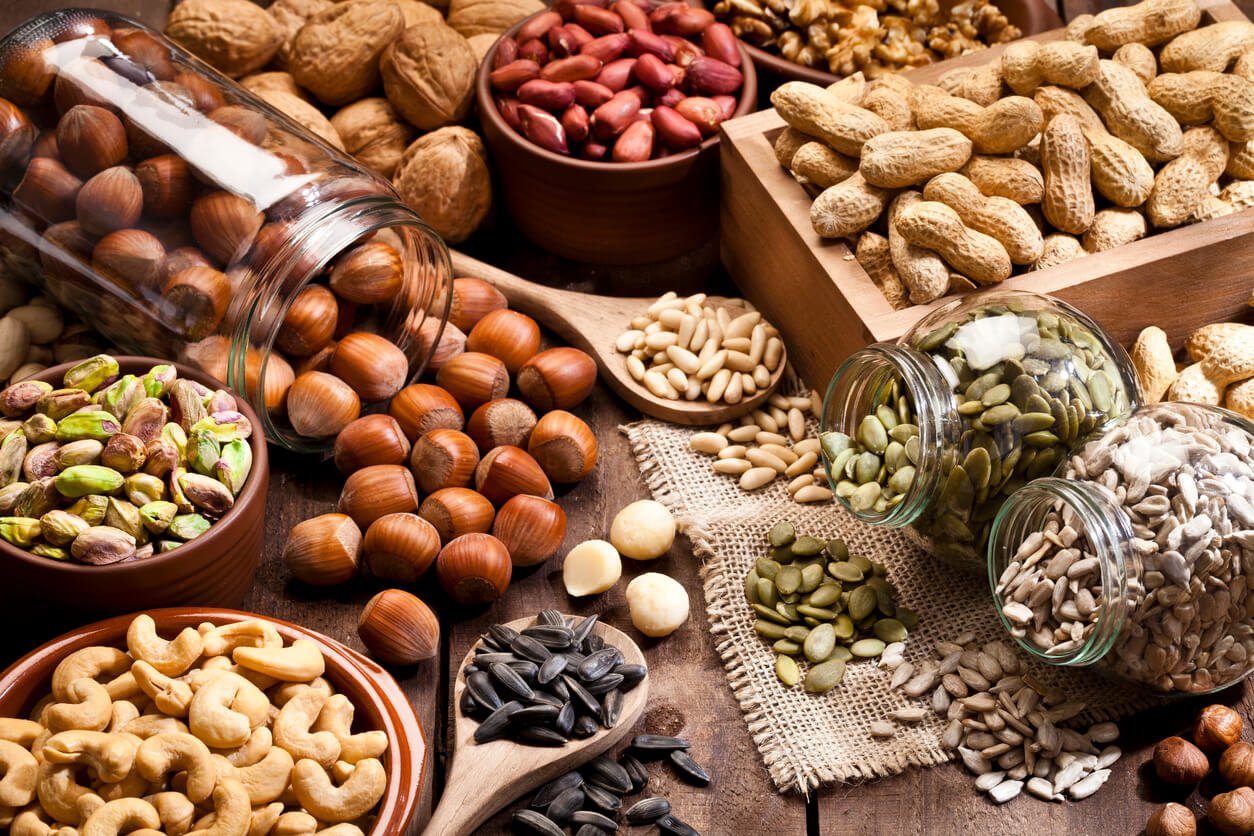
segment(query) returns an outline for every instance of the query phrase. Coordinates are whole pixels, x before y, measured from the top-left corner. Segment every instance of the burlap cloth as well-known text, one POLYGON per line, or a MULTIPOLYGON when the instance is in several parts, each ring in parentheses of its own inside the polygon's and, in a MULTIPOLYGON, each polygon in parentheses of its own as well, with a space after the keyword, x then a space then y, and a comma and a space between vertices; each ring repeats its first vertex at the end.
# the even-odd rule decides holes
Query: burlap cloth
MULTIPOLYGON (((834 503, 806 507, 790 500, 782 479, 755 493, 741 492, 734 477, 711 472, 711 457, 690 451, 688 441, 693 429, 646 419, 624 427, 653 498, 669 507, 705 565, 702 570, 708 620, 731 687, 772 780, 780 790, 810 791, 825 782, 866 779, 899 773, 909 767, 939 764, 954 756, 939 745, 943 722, 929 712, 928 719, 912 727, 901 726, 893 739, 872 739, 868 726, 895 708, 921 704, 889 689, 890 673, 869 662, 850 663, 842 684, 823 696, 805 693, 800 686, 787 688, 776 679, 772 647, 753 631, 754 615, 743 597, 743 579, 755 560, 766 553, 765 534, 776 521, 792 520, 799 533, 846 540, 851 550, 885 564, 899 593, 899 602, 919 613, 920 627, 909 636, 905 658, 915 664, 933 654, 933 645, 971 630, 980 641, 1007 637, 992 607, 987 578, 957 572, 918 549, 901 531, 864 525, 834 503)), ((1144 692, 1105 679, 1093 671, 1029 665, 1044 682, 1061 685, 1090 706, 1072 725, 1118 718, 1153 704, 1144 692)))

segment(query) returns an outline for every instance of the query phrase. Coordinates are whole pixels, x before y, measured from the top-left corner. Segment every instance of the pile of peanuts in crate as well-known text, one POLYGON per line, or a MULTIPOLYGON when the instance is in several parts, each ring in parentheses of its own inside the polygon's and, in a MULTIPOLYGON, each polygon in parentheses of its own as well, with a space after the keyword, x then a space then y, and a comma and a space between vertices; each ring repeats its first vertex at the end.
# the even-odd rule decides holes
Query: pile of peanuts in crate
POLYGON ((870 76, 916 67, 1019 38, 1022 32, 1009 21, 998 6, 986 0, 964 0, 955 4, 920 3, 909 0, 880 0, 851 6, 826 0, 719 0, 712 9, 718 18, 727 21, 736 35, 747 43, 778 54, 793 63, 846 76, 861 71, 870 76))
POLYGON ((1220 322, 1203 326, 1190 334, 1183 346, 1189 362, 1177 364, 1165 332, 1157 326, 1150 326, 1141 331, 1129 352, 1140 383, 1143 403, 1149 404, 1164 401, 1179 401, 1221 406, 1254 420, 1254 326, 1236 322, 1220 322))
POLYGON ((993 63, 944 74, 937 85, 918 85, 892 74, 870 82, 856 75, 826 87, 791 81, 772 93, 772 103, 788 126, 776 140, 777 159, 815 196, 809 217, 817 235, 856 241, 856 258, 893 307, 928 303, 953 290, 997 284, 1018 271, 1042 269, 1138 240, 1149 233, 1231 213, 1254 203, 1254 25, 1244 20, 1203 25, 1195 0, 1145 0, 1139 4, 1075 18, 1061 41, 1011 43, 993 63))
POLYGON ((87 326, 67 320, 62 310, 50 299, 37 293, 33 288, 4 274, 0 268, 0 388, 35 375, 52 365, 84 359, 99 353, 105 348, 105 342, 87 326))

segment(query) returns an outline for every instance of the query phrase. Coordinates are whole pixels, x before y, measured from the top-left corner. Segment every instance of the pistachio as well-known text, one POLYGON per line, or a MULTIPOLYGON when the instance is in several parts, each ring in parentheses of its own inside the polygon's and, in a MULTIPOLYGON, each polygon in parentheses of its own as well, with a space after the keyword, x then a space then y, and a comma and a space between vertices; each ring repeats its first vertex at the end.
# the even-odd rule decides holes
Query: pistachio
POLYGON ((169 418, 169 413, 165 404, 153 396, 138 400, 125 415, 122 426, 122 431, 138 438, 147 443, 159 437, 169 418))
POLYGON ((135 556, 136 542, 134 537, 127 533, 108 526, 93 526, 80 533, 71 546, 71 554, 79 561, 95 565, 103 565, 115 563, 135 556))
POLYGON ((28 449, 27 439, 23 431, 19 429, 8 433, 0 443, 0 487, 4 487, 13 483, 19 479, 23 471, 23 465, 28 449))
POLYGON ((160 437, 174 445, 178 452, 180 460, 186 459, 187 434, 179 424, 170 422, 162 426, 160 437))
POLYGON ((212 430, 201 429, 199 424, 188 433, 187 456, 188 467, 203 475, 209 475, 213 473, 213 468, 220 457, 221 450, 220 443, 212 430))
POLYGON ((11 385, 0 392, 0 413, 10 417, 22 416, 28 413, 42 397, 53 390, 53 386, 45 381, 26 380, 11 385))
POLYGON ((72 367, 64 374, 64 387, 69 388, 78 388, 90 393, 95 391, 119 374, 119 364, 113 357, 105 354, 101 354, 85 359, 72 367))
POLYGON ((194 540, 208 531, 211 525, 208 519, 195 513, 175 516, 166 530, 166 534, 184 541, 194 540))
POLYGON ((55 440, 57 427, 56 422, 48 416, 40 413, 36 413, 25 420, 21 426, 30 444, 34 445, 43 444, 55 440))
POLYGON ((29 483, 25 482, 15 482, 5 487, 0 488, 0 515, 4 515, 11 514, 15 506, 18 499, 26 489, 29 483))
POLYGON ((238 496, 251 472, 253 460, 252 451, 248 442, 240 439, 236 439, 227 443, 222 449, 220 459, 215 463, 213 475, 230 490, 234 496, 238 496))
POLYGON ((109 438, 101 454, 100 462, 103 466, 111 468, 125 474, 134 473, 142 467, 146 460, 145 443, 137 437, 124 432, 120 432, 109 438))
POLYGON ((34 409, 39 413, 47 415, 55 421, 59 421, 63 418, 91 404, 90 394, 78 389, 61 389, 48 392, 37 401, 34 409))
POLYGON ((55 479, 56 489, 64 496, 71 498, 81 497, 90 494, 109 494, 121 488, 124 482, 122 474, 113 469, 97 465, 74 465, 63 470, 55 479))
POLYGON ((193 432, 199 429, 212 432, 219 442, 224 443, 237 439, 246 439, 252 435, 252 423, 240 412, 233 410, 223 410, 212 414, 198 422, 192 429, 193 432))
POLYGON ((29 547, 43 534, 39 519, 19 516, 0 517, 0 538, 13 545, 21 547, 29 547))
POLYGON ((195 473, 186 473, 179 477, 179 485, 183 492, 193 505, 209 516, 220 517, 234 506, 234 497, 227 487, 214 478, 195 473))
POLYGON ((167 477, 167 484, 169 489, 170 499, 182 513, 191 513, 195 508, 185 493, 181 485, 182 478, 188 474, 187 470, 180 466, 173 469, 167 477))
POLYGON ((159 399, 167 394, 171 385, 177 378, 177 372, 174 366, 167 364, 161 364, 153 367, 143 377, 141 381, 146 397, 150 398, 159 399))
POLYGON ((92 439, 84 439, 61 445, 55 452, 53 459, 56 470, 61 471, 72 466, 78 465, 97 464, 105 446, 102 442, 92 439))
POLYGON ((161 478, 169 474, 172 469, 181 464, 180 453, 173 443, 163 438, 155 438, 147 443, 145 451, 146 460, 143 469, 146 474, 161 478))
POLYGON ((127 533, 138 541, 144 531, 138 508, 132 503, 127 500, 109 497, 103 524, 127 533))
POLYGON ((71 556, 70 552, 64 548, 41 542, 34 545, 30 550, 32 554, 51 559, 63 561, 69 560, 71 556))
POLYGON ((49 511, 39 518, 43 538, 54 546, 65 546, 70 544, 77 536, 90 527, 88 523, 80 517, 63 510, 55 509, 49 511))
POLYGON ((30 482, 27 488, 18 498, 14 508, 14 513, 20 516, 29 517, 38 517, 52 509, 58 504, 59 498, 53 478, 44 478, 30 482))
POLYGON ((123 486, 123 491, 129 501, 138 506, 142 506, 163 500, 166 495, 166 489, 165 482, 159 477, 144 473, 137 473, 127 477, 123 486))
POLYGON ((67 509, 71 513, 84 519, 91 525, 99 525, 103 523, 108 504, 106 495, 93 494, 81 498, 67 509))
POLYGON ((169 393, 171 402, 170 409, 171 420, 178 425, 185 431, 189 432, 196 423, 207 416, 203 398, 202 387, 187 379, 178 379, 172 385, 169 393))
POLYGON ((103 442, 121 430, 120 420, 108 412, 96 410, 75 413, 64 417, 58 421, 57 440, 65 442, 86 439, 92 439, 103 442))
POLYGON ((211 417, 220 412, 238 412, 238 403, 233 395, 229 390, 221 389, 216 389, 206 401, 206 409, 211 417))
POLYGON ((120 420, 124 418, 135 404, 144 399, 144 391, 140 381, 135 375, 126 375, 93 397, 94 401, 106 411, 120 420))
POLYGON ((154 501, 139 507, 139 514, 145 528, 153 535, 160 535, 166 531, 179 511, 173 503, 166 501, 154 501))

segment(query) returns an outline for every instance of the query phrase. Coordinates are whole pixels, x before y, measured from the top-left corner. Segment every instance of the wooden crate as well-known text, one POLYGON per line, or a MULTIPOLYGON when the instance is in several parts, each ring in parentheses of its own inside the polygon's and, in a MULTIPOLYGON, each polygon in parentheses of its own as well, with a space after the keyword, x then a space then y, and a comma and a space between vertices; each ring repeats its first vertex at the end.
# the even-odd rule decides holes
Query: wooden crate
MULTIPOLYGON (((921 316, 954 297, 945 297, 929 305, 893 310, 855 259, 849 240, 819 238, 809 223, 810 196, 776 160, 772 143, 786 125, 773 109, 725 123, 722 144, 721 246, 723 262, 743 292, 784 333, 793 365, 810 385, 822 390, 846 356, 874 341, 892 340, 906 333, 921 316)), ((1010 278, 1001 287, 1049 293, 1075 305, 1101 323, 1126 347, 1142 328, 1155 324, 1165 329, 1176 348, 1192 330, 1206 323, 1238 318, 1248 311, 1247 302, 1254 284, 1254 207, 1232 215, 1155 234, 1134 243, 1047 269, 1010 278)), ((958 67, 978 66, 1000 57, 1000 46, 906 73, 917 83, 932 83, 942 74, 958 67)), ((1247 19, 1228 0, 1200 0, 1205 23, 1247 19)), ((1030 38, 1041 42, 1062 37, 1060 29, 1030 38)))

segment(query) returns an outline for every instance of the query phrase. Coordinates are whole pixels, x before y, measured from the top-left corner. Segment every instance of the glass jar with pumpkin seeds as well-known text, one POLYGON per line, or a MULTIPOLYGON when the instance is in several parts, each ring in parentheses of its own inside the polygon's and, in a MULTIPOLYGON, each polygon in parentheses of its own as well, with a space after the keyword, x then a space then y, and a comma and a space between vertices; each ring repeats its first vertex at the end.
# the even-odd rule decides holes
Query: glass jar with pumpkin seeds
POLYGON ((1033 481, 1004 503, 992 526, 986 566, 994 602, 1006 631, 1029 653, 1047 663, 1063 666, 1089 666, 1158 693, 1180 695, 1208 693, 1241 681, 1254 669, 1254 596, 1249 593, 1249 573, 1254 565, 1254 423, 1222 408, 1183 403, 1147 405, 1076 448, 1058 475, 1033 481))
POLYGON ((1124 350, 1087 316, 1055 298, 1025 292, 1000 290, 963 297, 932 312, 896 343, 877 343, 850 356, 835 373, 824 398, 822 452, 829 480, 839 501, 860 519, 878 525, 908 528, 927 551, 967 571, 983 572, 990 525, 1005 498, 1032 479, 1053 474, 1079 440, 1127 413, 1140 402, 1135 373, 1124 350))

